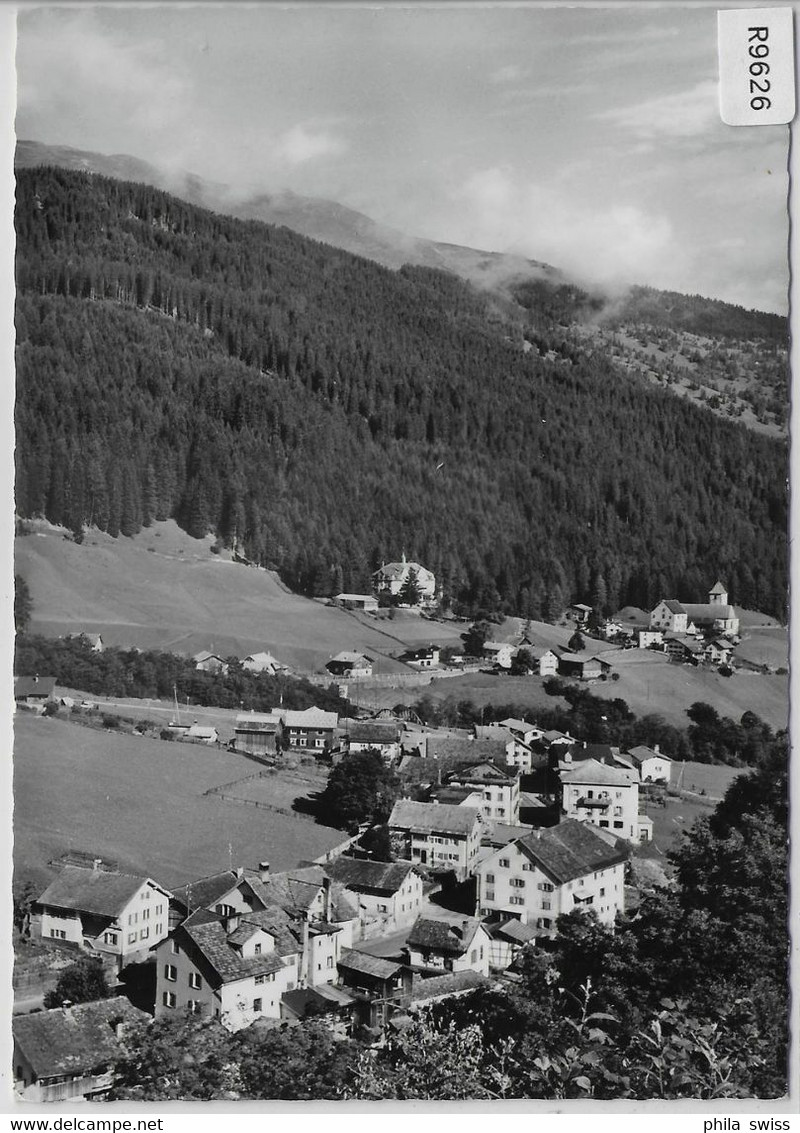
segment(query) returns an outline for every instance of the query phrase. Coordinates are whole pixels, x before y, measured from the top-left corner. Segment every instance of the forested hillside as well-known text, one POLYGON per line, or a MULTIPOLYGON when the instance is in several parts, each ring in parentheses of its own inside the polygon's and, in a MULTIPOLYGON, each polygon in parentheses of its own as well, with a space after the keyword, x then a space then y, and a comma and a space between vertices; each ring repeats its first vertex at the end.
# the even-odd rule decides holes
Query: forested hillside
POLYGON ((717 576, 724 577, 735 603, 782 615, 786 588, 786 448, 782 442, 759 436, 618 372, 604 352, 577 344, 557 362, 523 350, 519 335, 477 292, 453 277, 424 268, 387 269, 276 227, 214 215, 149 187, 40 167, 18 173, 18 278, 17 509, 23 515, 42 514, 79 532, 85 523, 127 536, 154 518, 174 516, 194 535, 211 529, 250 558, 277 568, 289 585, 309 593, 365 589, 371 569, 404 551, 436 572, 449 597, 469 608, 498 608, 534 617, 553 615, 569 598, 649 606, 665 594, 700 599, 717 576))

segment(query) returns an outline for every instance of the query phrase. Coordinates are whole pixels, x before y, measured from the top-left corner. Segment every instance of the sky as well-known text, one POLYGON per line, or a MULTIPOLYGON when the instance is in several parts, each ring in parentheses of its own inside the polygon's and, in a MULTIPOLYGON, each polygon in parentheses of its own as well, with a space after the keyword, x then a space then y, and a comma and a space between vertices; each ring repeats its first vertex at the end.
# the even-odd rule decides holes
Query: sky
POLYGON ((545 260, 590 284, 644 283, 785 313, 787 305, 787 190, 788 127, 732 127, 722 124, 717 103, 716 8, 488 7, 278 7, 266 3, 249 6, 22 8, 17 22, 17 137, 106 153, 123 153, 229 185, 236 195, 282 189, 335 200, 410 234, 545 260))

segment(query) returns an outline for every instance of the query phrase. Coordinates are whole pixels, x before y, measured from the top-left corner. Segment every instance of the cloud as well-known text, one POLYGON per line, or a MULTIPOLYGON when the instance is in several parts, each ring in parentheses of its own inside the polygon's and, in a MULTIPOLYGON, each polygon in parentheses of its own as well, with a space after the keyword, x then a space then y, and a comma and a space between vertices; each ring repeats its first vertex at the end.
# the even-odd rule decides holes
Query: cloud
POLYGON ((703 81, 688 89, 679 92, 661 96, 626 106, 600 112, 594 115, 595 120, 608 122, 632 133, 640 138, 647 139, 662 136, 681 138, 699 137, 720 121, 717 81, 708 79, 703 81))
POLYGON ((514 82, 524 77, 527 71, 515 64, 508 64, 497 68, 489 77, 490 83, 500 85, 514 82))
POLYGON ((509 168, 491 167, 476 172, 455 195, 462 242, 479 247, 503 250, 547 261, 586 283, 607 285, 669 278, 683 267, 673 245, 673 231, 668 218, 644 210, 640 206, 622 201, 608 206, 599 206, 566 189, 562 183, 549 186, 517 178, 509 168))
POLYGON ((277 137, 275 148, 276 156, 292 165, 301 165, 319 158, 338 155, 346 149, 344 141, 332 133, 308 128, 299 123, 277 137))

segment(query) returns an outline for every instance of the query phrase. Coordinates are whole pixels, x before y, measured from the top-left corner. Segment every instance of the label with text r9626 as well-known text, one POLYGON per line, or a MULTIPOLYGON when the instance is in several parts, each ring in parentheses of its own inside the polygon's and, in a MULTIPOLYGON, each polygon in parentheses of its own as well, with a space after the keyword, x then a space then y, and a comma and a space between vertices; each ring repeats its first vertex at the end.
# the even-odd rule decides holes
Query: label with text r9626
POLYGON ((790 7, 723 10, 718 12, 718 41, 720 84, 720 109, 723 122, 732 126, 775 125, 791 122, 795 112, 795 90, 793 12, 790 7))

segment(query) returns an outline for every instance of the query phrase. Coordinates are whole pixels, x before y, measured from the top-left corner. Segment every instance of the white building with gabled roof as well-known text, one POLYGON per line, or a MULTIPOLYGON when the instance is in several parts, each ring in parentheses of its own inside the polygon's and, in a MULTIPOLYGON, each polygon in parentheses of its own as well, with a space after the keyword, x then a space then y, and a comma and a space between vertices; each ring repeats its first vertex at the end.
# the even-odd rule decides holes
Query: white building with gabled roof
POLYGON ((562 809, 565 816, 608 830, 619 837, 635 842, 639 840, 638 813, 638 774, 621 768, 602 763, 595 759, 581 761, 574 769, 560 771, 562 790, 562 809))
POLYGON ((479 914, 485 917, 515 917, 527 924, 536 926, 542 935, 553 935, 557 917, 580 907, 593 909, 602 923, 613 925, 616 914, 624 911, 624 872, 629 853, 623 842, 598 833, 587 824, 574 819, 568 819, 556 826, 532 831, 524 836, 497 848, 482 860, 477 869, 479 914))
POLYGON ((378 594, 384 593, 394 596, 399 594, 411 573, 415 573, 422 603, 431 603, 435 601, 436 593, 436 582, 434 574, 419 563, 414 561, 407 561, 404 551, 400 562, 392 562, 383 564, 373 575, 373 585, 378 594))

